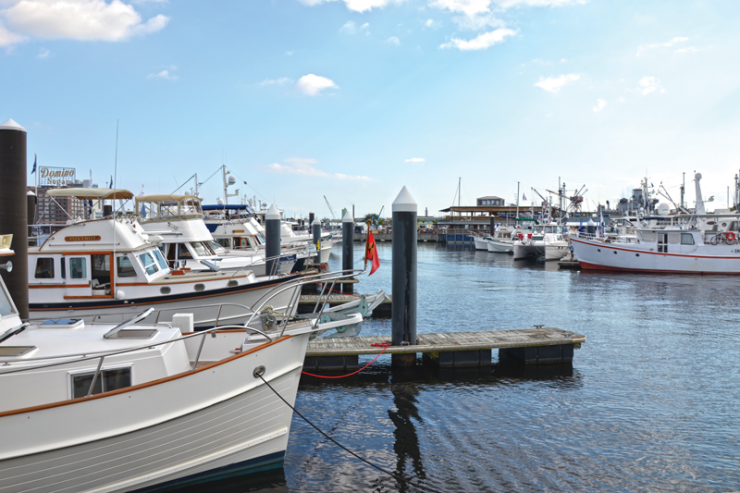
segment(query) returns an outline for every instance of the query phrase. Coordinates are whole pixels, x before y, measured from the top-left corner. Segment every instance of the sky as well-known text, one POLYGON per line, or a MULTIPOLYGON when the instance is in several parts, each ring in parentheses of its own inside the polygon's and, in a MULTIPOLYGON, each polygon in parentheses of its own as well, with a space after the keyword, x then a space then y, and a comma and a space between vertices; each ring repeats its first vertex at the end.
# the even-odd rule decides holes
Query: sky
POLYGON ((570 192, 585 185, 588 208, 629 195, 645 176, 657 188, 662 183, 675 201, 685 172, 688 203, 694 203, 693 171, 701 172, 704 199, 715 196, 714 207, 724 207, 740 163, 740 1, 700 0, 267 0, 200 2, 185 0, 0 0, 0 122, 10 117, 28 129, 28 172, 37 153, 39 166, 71 167, 105 187, 114 174, 117 187, 141 193, 170 193, 197 172, 205 204, 224 196, 218 168, 224 163, 238 179, 239 194, 276 204, 289 215, 332 217, 324 197, 336 212, 354 205, 357 217, 384 208, 384 217, 404 185, 419 203, 419 213, 434 215, 454 202, 460 180, 462 204, 474 204, 476 197, 495 195, 514 203, 518 182, 526 206, 535 198, 534 188, 547 197, 562 179, 570 192))

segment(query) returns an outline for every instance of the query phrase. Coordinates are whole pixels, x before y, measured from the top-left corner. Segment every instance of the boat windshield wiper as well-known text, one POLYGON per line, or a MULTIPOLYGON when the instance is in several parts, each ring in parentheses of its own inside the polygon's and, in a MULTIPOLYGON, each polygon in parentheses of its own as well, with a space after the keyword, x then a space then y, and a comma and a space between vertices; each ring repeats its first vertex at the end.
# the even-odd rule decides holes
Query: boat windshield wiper
POLYGON ((24 323, 19 326, 10 329, 0 336, 0 343, 1 343, 15 335, 23 331, 27 327, 31 324, 29 323, 24 323))

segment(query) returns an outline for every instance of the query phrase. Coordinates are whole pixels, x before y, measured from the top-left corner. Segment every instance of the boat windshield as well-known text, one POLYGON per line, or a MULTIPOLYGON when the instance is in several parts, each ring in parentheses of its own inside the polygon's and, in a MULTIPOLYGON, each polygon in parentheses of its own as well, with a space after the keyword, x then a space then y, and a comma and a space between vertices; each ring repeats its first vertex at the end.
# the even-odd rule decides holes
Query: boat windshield
POLYGON ((3 282, 2 284, 2 289, 0 289, 0 316, 4 317, 10 315, 15 314, 15 310, 5 287, 3 282))
POLYGON ((145 271, 148 275, 152 275, 156 273, 159 269, 154 258, 151 253, 145 252, 138 256, 143 266, 145 271))
POLYGON ((163 270, 167 269, 167 264, 160 250, 155 248, 152 252, 160 268, 163 270))

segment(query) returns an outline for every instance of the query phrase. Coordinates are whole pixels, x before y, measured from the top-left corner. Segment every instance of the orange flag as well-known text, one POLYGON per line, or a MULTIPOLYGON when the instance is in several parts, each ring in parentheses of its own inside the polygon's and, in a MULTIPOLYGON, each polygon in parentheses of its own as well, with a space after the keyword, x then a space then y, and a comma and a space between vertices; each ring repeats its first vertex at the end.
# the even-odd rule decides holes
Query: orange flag
POLYGON ((368 235, 366 247, 365 266, 366 266, 369 259, 372 263, 371 272, 367 275, 372 275, 380 266, 379 258, 377 252, 375 240, 372 233, 368 228, 368 235))

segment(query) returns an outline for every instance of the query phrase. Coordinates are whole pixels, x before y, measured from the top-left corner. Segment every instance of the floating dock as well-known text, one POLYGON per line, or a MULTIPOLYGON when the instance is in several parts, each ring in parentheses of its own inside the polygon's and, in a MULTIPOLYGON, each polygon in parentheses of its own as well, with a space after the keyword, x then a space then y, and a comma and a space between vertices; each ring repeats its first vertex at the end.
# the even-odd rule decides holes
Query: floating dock
MULTIPOLYGON (((298 314, 304 314, 313 312, 320 295, 305 294, 300 296, 298 307, 298 314)), ((329 306, 334 306, 357 300, 359 295, 340 294, 322 295, 322 303, 329 303, 329 306)), ((392 301, 389 294, 389 299, 377 306, 373 311, 372 317, 377 318, 390 318, 392 314, 392 301)))
POLYGON ((562 260, 564 261, 559 261, 558 264, 560 269, 581 270, 581 267, 579 261, 575 260, 562 260))
MULTIPOLYGON (((446 368, 455 367, 475 367, 491 365, 493 349, 499 349, 499 361, 517 361, 526 365, 572 363, 574 350, 586 341, 586 336, 555 328, 536 327, 532 329, 524 329, 424 334, 417 334, 417 345, 391 346, 385 350, 385 354, 402 354, 421 353, 425 363, 432 363, 446 368)), ((361 336, 338 338, 319 338, 309 342, 308 349, 304 364, 304 370, 309 371, 332 370, 337 371, 351 370, 359 368, 358 355, 379 354, 384 348, 371 345, 390 341, 391 336, 361 336)))

